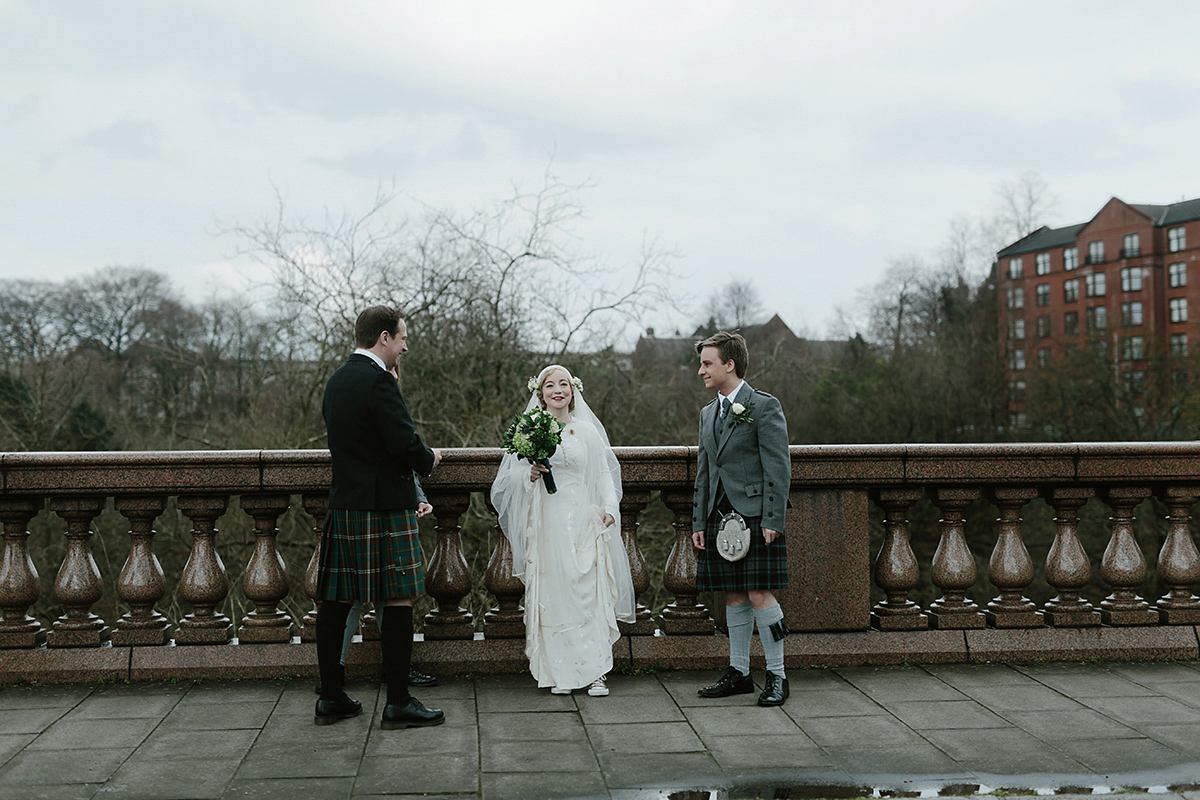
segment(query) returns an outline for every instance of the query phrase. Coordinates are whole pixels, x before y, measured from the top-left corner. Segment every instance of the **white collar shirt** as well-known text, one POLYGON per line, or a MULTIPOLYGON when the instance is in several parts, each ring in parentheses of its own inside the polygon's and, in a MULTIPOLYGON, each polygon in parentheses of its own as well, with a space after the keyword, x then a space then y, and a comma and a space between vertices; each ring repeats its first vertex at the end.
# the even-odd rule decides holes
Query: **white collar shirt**
POLYGON ((387 369, 382 359, 376 354, 369 350, 361 348, 356 348, 353 354, 366 356, 372 360, 382 369, 386 372, 387 369))

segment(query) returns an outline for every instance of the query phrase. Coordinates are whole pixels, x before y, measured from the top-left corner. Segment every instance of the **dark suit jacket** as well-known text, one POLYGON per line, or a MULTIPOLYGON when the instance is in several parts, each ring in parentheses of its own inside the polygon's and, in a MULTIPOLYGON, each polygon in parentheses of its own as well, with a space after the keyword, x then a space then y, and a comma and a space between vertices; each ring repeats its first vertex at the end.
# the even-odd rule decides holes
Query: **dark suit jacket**
POLYGON ((783 532, 790 486, 791 466, 786 422, 779 401, 771 395, 754 389, 747 382, 732 400, 746 406, 753 423, 735 423, 730 413, 718 426, 718 400, 714 399, 701 410, 699 432, 698 467, 694 490, 693 531, 705 531, 707 521, 718 501, 720 491, 724 492, 733 508, 744 517, 759 517, 763 527, 783 532))
POLYGON ((433 453, 418 436, 395 379, 366 356, 354 354, 333 374, 327 383, 323 399, 323 414, 327 429, 333 472, 329 501, 329 508, 357 510, 416 510, 418 502, 418 491, 413 472, 428 476, 433 470, 433 453))

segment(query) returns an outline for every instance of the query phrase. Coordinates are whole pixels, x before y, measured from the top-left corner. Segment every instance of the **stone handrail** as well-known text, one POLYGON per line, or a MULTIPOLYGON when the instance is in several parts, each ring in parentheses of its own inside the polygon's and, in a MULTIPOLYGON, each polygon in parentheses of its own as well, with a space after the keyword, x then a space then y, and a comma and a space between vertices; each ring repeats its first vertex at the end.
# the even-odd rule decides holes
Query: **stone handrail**
MULTIPOLYGON (((779 594, 792 629, 800 633, 785 641, 789 665, 878 662, 1117 657, 1196 658, 1200 603, 1190 588, 1200 581, 1200 558, 1189 530, 1189 508, 1200 499, 1200 443, 1125 443, 1045 445, 823 445, 792 447, 792 492, 786 535, 792 586, 779 594), (1057 533, 1044 565, 1045 580, 1059 594, 1040 607, 1023 596, 1036 572, 1022 539, 1021 508, 1039 496, 1054 510, 1057 533), (998 536, 987 574, 999 594, 982 608, 968 596, 978 580, 962 512, 983 497, 999 509, 998 536), (1169 592, 1152 602, 1138 596, 1147 568, 1133 529, 1133 508, 1153 494, 1170 510, 1157 573, 1169 592), (1079 594, 1092 581, 1091 566, 1077 535, 1078 510, 1093 496, 1111 507, 1111 536, 1098 573, 1112 593, 1096 609, 1079 594), (920 565, 909 542, 907 512, 925 497, 942 512, 940 543, 930 565, 920 565), (942 595, 925 609, 908 598, 924 568, 942 595), (883 543, 871 564, 869 514, 872 501, 884 515, 883 543), (884 598, 871 607, 871 579, 884 598)), ((321 529, 330 472, 327 450, 0 454, 0 517, 5 537, 0 563, 0 679, 78 680, 99 677, 223 676, 313 674, 313 615, 295 621, 278 607, 291 586, 275 542, 277 522, 296 494, 321 529), (47 505, 66 522, 66 550, 53 588, 64 613, 47 628, 27 613, 41 585, 26 550, 30 521, 47 505), (229 590, 214 524, 234 495, 254 523, 255 545, 243 575, 244 595, 255 607, 236 623, 220 612, 229 590), (130 554, 119 576, 100 575, 89 549, 92 522, 110 499, 130 523, 130 554), (153 524, 170 496, 193 524, 191 554, 180 576, 165 576, 153 552, 153 524), (156 610, 169 578, 194 610, 175 625, 156 610), (130 610, 119 619, 102 620, 92 612, 107 579, 130 610)), ((726 650, 695 587, 695 555, 690 543, 695 447, 617 448, 624 484, 622 532, 638 594, 649 586, 649 569, 663 569, 663 585, 675 598, 656 621, 642 604, 613 652, 624 666, 720 667, 726 650), (672 514, 676 540, 665 565, 647 565, 637 541, 638 514, 651 500, 656 491, 672 514)), ((459 606, 473 583, 459 543, 459 522, 472 492, 487 491, 502 453, 496 449, 448 449, 436 474, 422 482, 435 508, 437 542, 427 566, 427 591, 434 601, 415 659, 445 671, 523 670, 522 584, 511 575, 511 553, 500 535, 484 581, 497 602, 477 635, 474 620, 459 606)), ((355 657, 364 670, 372 663, 371 644, 363 644, 355 657)), ((303 580, 312 596, 316 553, 303 580)))

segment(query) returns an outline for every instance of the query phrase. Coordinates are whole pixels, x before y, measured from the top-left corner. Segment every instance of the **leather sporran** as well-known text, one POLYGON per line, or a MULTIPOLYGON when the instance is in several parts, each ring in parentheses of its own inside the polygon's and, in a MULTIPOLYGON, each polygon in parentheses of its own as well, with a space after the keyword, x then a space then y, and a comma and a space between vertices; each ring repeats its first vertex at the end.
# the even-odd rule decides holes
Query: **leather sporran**
POLYGON ((715 541, 719 555, 726 560, 732 562, 742 560, 749 552, 751 540, 751 532, 744 519, 737 512, 729 512, 722 517, 715 541))

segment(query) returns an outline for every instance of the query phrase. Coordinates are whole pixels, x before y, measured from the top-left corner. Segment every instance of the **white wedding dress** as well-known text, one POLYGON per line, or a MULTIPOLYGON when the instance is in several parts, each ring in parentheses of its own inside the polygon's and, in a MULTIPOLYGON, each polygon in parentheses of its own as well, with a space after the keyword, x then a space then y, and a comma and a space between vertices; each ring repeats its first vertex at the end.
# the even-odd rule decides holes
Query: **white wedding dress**
POLYGON ((602 428, 577 394, 574 416, 562 432, 562 442, 549 461, 558 492, 549 495, 542 480, 529 481, 530 463, 506 454, 492 489, 492 500, 513 550, 515 575, 525 580, 524 618, 526 626, 526 650, 532 674, 540 687, 583 688, 613 669, 612 646, 620 637, 617 620, 634 621, 634 598, 628 558, 620 535, 620 470, 602 428), (615 523, 606 527, 600 519, 607 512, 615 523))

